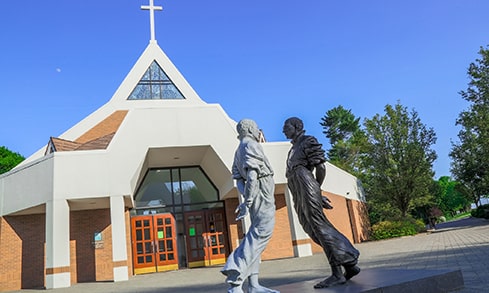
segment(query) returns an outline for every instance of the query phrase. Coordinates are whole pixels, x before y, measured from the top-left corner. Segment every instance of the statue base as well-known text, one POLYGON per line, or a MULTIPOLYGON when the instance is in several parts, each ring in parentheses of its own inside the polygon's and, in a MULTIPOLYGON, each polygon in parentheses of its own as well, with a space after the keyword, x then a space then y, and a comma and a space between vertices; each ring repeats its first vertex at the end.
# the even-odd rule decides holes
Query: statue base
POLYGON ((370 269, 364 269, 356 276, 343 285, 319 289, 315 289, 312 287, 323 279, 292 283, 273 288, 283 293, 310 292, 322 293, 331 292, 339 293, 344 292, 392 293, 417 292, 428 292, 432 293, 453 291, 465 287, 461 270, 428 270, 394 269, 385 269, 374 268, 370 269))

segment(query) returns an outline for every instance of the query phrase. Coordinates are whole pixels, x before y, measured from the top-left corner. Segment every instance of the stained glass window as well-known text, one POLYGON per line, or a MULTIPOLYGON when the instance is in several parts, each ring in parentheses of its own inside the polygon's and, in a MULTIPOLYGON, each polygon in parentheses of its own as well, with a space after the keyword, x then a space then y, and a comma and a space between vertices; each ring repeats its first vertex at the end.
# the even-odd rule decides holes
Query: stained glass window
POLYGON ((185 99, 181 93, 158 64, 156 61, 153 61, 133 91, 130 95, 128 99, 131 100, 164 99, 185 99))

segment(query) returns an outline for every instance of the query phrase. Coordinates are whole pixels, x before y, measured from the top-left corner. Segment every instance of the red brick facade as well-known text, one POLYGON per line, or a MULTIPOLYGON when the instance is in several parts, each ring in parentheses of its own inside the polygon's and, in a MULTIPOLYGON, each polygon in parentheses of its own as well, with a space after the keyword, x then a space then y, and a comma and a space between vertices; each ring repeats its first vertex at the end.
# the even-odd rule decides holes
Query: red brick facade
POLYGON ((272 238, 266 248, 262 255, 262 260, 278 259, 281 258, 293 257, 294 255, 292 244, 292 240, 286 203, 284 194, 275 195, 276 212, 275 217, 276 222, 273 233, 272 238))
MULTIPOLYGON (((10 216, 0 218, 0 291, 7 291, 36 288, 45 288, 45 274, 55 273, 54 269, 45 270, 45 214, 10 216)), ((112 256, 112 237, 110 213, 110 209, 101 209, 97 210, 73 211, 70 214, 70 262, 71 283, 113 280, 113 267, 129 265, 129 273, 131 276, 132 259, 131 261, 129 212, 126 212, 126 239, 128 254, 128 261, 114 263, 112 256), (94 242, 94 233, 102 233, 102 242, 95 244, 94 242)))
MULTIPOLYGON (((333 209, 328 210, 324 208, 324 211, 328 219, 335 227, 338 230, 348 238, 353 243, 359 243, 368 239, 369 227, 368 213, 367 215, 365 204, 359 201, 351 200, 341 196, 330 193, 324 192, 324 195, 330 199, 333 209)), ((313 253, 322 253, 323 249, 311 240, 313 253)))
POLYGON ((112 237, 110 213, 110 209, 102 209, 100 210, 91 210, 71 212, 70 219, 70 239, 74 244, 74 250, 71 254, 72 260, 71 267, 72 277, 76 275, 76 280, 71 283, 97 281, 105 281, 113 279, 112 253, 112 237), (102 241, 95 243, 94 238, 95 233, 101 233, 102 241))
MULTIPOLYGON (((276 219, 276 224, 274 228, 273 236, 262 255, 262 260, 276 259, 281 258, 293 257, 294 255, 287 208, 284 194, 279 194, 275 195, 276 211, 275 217, 276 219)), ((236 214, 234 212, 239 203, 237 198, 227 199, 225 203, 228 228, 228 235, 231 246, 231 250, 233 250, 239 245, 239 240, 244 236, 240 221, 239 223, 235 221, 236 214)))
POLYGON ((45 234, 45 217, 42 213, 37 215, 15 216, 9 216, 0 218, 0 291, 6 291, 23 289, 28 288, 44 288, 45 234))

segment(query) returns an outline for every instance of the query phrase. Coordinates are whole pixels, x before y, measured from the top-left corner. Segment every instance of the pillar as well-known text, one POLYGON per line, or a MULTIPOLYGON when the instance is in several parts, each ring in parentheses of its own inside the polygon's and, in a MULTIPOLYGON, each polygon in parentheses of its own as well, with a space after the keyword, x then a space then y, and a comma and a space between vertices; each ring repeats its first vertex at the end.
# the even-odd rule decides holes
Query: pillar
POLYGON ((285 193, 285 198, 287 206, 292 242, 294 252, 294 256, 299 257, 308 256, 312 255, 312 251, 311 240, 305 232, 302 227, 300 223, 296 212, 295 212, 293 200, 289 189, 287 187, 285 193))
POLYGON ((70 268, 70 211, 68 203, 65 199, 51 200, 46 203, 46 263, 45 267, 46 281, 46 287, 47 289, 71 287, 70 268))
POLYGON ((110 199, 111 226, 112 230, 112 241, 113 263, 113 270, 114 282, 123 281, 128 280, 129 273, 128 269, 127 250, 126 232, 125 213, 125 207, 124 200, 123 196, 111 196, 110 199))

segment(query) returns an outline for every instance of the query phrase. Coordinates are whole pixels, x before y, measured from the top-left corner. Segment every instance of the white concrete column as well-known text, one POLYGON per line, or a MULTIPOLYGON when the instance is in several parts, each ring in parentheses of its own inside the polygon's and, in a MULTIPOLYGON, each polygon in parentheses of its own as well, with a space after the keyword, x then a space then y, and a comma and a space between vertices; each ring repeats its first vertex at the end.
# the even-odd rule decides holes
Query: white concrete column
POLYGON ((292 196, 290 191, 287 187, 285 190, 285 198, 287 206, 290 227, 293 247, 295 256, 298 257, 308 256, 312 255, 311 239, 309 237, 305 232, 302 227, 300 223, 296 212, 295 211, 292 196))
POLYGON ((70 271, 70 211, 68 203, 64 198, 60 200, 51 200, 46 203, 46 289, 70 287, 71 286, 70 271))
POLYGON ((111 223, 112 233, 112 241, 113 263, 113 268, 114 282, 123 281, 128 280, 128 268, 126 236, 125 209, 124 200, 123 196, 111 196, 110 199, 111 223))

